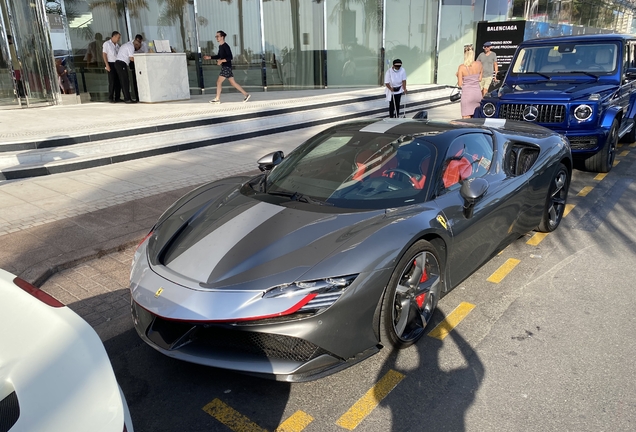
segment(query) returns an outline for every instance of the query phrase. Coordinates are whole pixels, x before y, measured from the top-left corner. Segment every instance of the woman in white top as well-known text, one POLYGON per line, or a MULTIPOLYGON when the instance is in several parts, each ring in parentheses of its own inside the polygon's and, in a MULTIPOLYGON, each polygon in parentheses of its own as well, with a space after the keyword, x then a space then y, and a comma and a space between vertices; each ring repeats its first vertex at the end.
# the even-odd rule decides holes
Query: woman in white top
POLYGON ((402 67, 402 61, 396 58, 393 62, 393 67, 388 70, 385 74, 385 87, 386 100, 389 101, 389 114, 391 118, 399 117, 400 103, 402 94, 407 94, 406 82, 407 78, 405 70, 402 67))

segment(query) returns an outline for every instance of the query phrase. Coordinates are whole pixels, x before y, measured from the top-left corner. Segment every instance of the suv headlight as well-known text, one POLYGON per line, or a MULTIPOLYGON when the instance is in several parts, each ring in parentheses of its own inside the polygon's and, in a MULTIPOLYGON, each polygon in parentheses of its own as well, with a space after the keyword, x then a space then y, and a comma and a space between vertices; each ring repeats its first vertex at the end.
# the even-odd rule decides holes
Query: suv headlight
POLYGON ((492 117, 495 113, 496 110, 494 104, 493 104, 489 102, 485 104, 482 109, 483 113, 486 117, 492 117))
POLYGON ((585 105, 580 105, 575 108, 574 112, 574 116, 577 120, 582 121, 584 121, 588 119, 592 116, 593 110, 591 106, 583 104, 585 105))

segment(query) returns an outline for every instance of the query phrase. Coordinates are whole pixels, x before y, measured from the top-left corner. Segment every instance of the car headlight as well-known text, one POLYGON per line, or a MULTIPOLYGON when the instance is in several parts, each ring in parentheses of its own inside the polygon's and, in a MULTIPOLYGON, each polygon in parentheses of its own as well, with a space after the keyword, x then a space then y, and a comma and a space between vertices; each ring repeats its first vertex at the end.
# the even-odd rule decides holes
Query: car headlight
POLYGON ((577 120, 582 121, 589 119, 592 116, 593 110, 589 105, 580 105, 575 108, 574 112, 574 116, 577 120))
POLYGON ((494 104, 493 104, 489 102, 484 105, 482 109, 483 113, 486 117, 492 117, 495 113, 496 110, 494 104))
POLYGON ((263 298, 271 298, 301 296, 310 297, 308 302, 303 305, 297 312, 319 312, 331 306, 344 293, 345 289, 353 283, 357 275, 350 275, 340 277, 328 278, 317 280, 300 282, 296 282, 288 285, 274 287, 268 290, 263 294, 263 298))

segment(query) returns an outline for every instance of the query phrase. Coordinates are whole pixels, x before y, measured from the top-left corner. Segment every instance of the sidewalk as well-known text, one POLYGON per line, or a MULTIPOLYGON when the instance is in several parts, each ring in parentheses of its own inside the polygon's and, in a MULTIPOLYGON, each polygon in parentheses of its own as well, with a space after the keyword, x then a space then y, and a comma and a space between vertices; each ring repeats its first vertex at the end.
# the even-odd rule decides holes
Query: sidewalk
MULTIPOLYGON (((200 184, 232 175, 256 172, 256 159, 270 152, 283 149, 285 154, 327 126, 309 128, 267 136, 263 139, 250 139, 83 170, 15 181, 0 183, 0 267, 40 287, 52 276, 65 269, 73 269, 55 276, 43 288, 64 303, 71 305, 94 326, 126 313, 129 307, 127 279, 132 251, 166 208, 184 194, 200 184)), ((429 109, 429 119, 448 120, 459 117, 459 104, 429 109)))

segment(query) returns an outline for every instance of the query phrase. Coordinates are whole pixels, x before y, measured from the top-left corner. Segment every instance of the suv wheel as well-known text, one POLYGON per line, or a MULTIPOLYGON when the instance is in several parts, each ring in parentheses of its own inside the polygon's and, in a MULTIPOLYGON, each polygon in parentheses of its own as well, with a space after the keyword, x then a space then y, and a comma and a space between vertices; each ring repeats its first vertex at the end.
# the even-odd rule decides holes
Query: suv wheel
POLYGON ((616 152, 616 149, 618 141, 618 132, 619 124, 617 119, 614 119, 606 140, 604 146, 595 154, 584 161, 585 170, 594 172, 605 173, 609 172, 612 168, 616 152))

